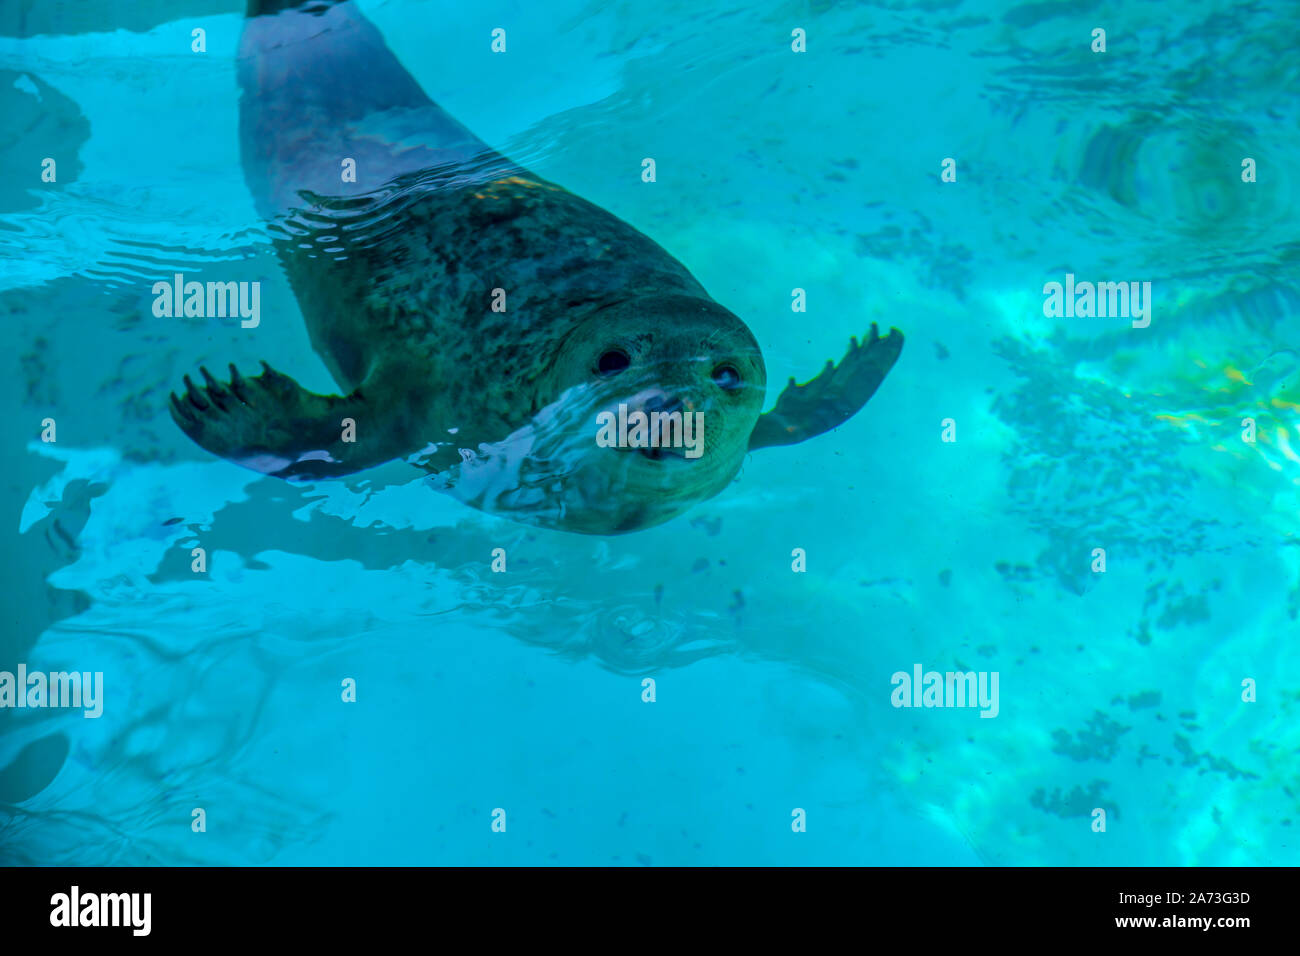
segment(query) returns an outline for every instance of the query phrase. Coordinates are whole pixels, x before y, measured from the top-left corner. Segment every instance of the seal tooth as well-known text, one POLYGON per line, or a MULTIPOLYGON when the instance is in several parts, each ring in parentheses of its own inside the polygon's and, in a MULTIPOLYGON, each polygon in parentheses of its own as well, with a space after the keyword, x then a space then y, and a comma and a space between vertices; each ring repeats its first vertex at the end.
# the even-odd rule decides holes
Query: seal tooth
POLYGON ((209 405, 191 379, 189 375, 185 375, 184 380, 186 387, 188 400, 200 411, 205 411, 209 409, 209 405))
POLYGON ((208 371, 205 367, 201 366, 200 371, 204 379, 207 396, 220 410, 225 411, 226 409, 223 399, 229 397, 228 393, 208 371))

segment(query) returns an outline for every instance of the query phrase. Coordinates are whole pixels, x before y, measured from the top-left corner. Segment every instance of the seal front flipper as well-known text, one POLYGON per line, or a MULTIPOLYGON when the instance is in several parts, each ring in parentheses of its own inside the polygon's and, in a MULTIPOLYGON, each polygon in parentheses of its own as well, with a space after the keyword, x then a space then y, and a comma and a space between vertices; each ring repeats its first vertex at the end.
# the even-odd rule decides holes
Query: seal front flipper
POLYGON ((837 366, 829 361, 821 373, 805 385, 797 385, 792 377, 773 409, 760 416, 750 436, 749 449, 798 443, 839 426, 866 404, 897 360, 903 344, 903 334, 893 327, 887 337, 879 338, 877 325, 873 322, 866 344, 859 345, 856 338, 851 339, 849 350, 837 366))
POLYGON ((189 437, 206 450, 250 469, 287 479, 325 478, 346 475, 410 453, 398 431, 392 428, 385 402, 376 403, 367 396, 370 379, 348 396, 326 396, 313 393, 263 362, 263 373, 250 379, 243 378, 232 363, 230 380, 223 385, 201 367, 205 386, 197 387, 187 374, 184 396, 171 395, 171 416, 189 437))

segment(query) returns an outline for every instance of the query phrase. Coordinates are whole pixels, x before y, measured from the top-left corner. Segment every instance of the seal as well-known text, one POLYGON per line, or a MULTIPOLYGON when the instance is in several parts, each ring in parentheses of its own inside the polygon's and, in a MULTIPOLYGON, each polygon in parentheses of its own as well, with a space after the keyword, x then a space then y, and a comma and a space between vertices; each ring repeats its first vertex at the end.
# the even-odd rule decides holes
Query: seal
POLYGON ((801 442, 837 427, 867 403, 899 356, 904 336, 895 328, 882 338, 876 328, 804 386, 792 380, 765 415, 766 371, 758 342, 742 320, 714 301, 687 269, 651 239, 603 209, 514 163, 487 146, 427 97, 351 2, 251 0, 241 39, 239 64, 241 152, 245 178, 295 294, 313 346, 341 388, 338 395, 316 395, 263 361, 261 374, 244 378, 233 363, 224 382, 201 367, 202 385, 186 375, 183 395, 171 394, 172 418, 200 447, 239 464, 292 481, 333 478, 401 459, 429 472, 432 485, 478 508, 533 524, 592 534, 619 534, 659 524, 725 489, 753 449, 801 442), (597 421, 653 421, 649 439, 597 442, 597 421), (699 422, 693 451, 677 440, 690 423, 699 422))

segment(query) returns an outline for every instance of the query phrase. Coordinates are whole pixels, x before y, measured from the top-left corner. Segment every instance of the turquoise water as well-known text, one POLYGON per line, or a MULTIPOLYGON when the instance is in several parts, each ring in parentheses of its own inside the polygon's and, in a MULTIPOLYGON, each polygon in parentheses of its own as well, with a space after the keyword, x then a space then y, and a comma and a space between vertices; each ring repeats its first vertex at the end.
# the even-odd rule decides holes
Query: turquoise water
POLYGON ((30 864, 1296 864, 1300 804, 1300 668, 1294 651, 1300 607, 1300 371, 1296 156, 1300 154, 1300 24, 1292 4, 949 3, 359 4, 427 94, 496 149, 623 218, 662 244, 757 335, 768 365, 769 403, 791 375, 804 382, 874 321, 907 334, 903 356, 869 405, 840 429, 800 445, 756 451, 724 493, 657 529, 605 539, 525 527, 442 497, 400 463, 333 482, 292 485, 229 465, 194 446, 168 417, 167 396, 196 365, 268 361, 314 391, 332 392, 239 169, 236 3, 138 3, 122 22, 107 3, 27 7, 4 0, 0 9, 0 309, 5 324, 2 669, 103 672, 103 716, 53 709, 0 710, 0 862, 30 864), (262 283, 262 320, 254 335, 233 320, 154 317, 152 284, 177 272, 262 283), (1044 316, 1043 286, 1069 273, 1083 280, 1152 282, 1151 322, 1044 316), (892 674, 924 670, 997 672, 999 711, 892 707, 892 674), (490 52, 492 28, 508 30, 508 53, 490 52), (57 182, 41 182, 42 158, 57 158, 57 182), (807 313, 791 312, 792 289, 806 289, 807 313), (807 53, 791 52, 793 29, 807 30, 807 53), (1106 53, 1091 52, 1093 28, 1107 30, 1106 53), (490 571, 494 548, 507 551, 507 573, 490 571), (206 53, 191 52, 192 29, 206 30, 206 53), (640 179, 645 156, 656 158, 657 182, 640 179))

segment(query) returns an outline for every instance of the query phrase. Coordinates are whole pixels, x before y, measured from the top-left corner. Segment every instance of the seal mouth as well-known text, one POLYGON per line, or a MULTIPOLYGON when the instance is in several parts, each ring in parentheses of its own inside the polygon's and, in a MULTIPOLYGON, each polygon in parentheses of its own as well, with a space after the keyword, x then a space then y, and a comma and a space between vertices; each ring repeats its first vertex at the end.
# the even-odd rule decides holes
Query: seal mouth
POLYGON ((649 460, 659 462, 674 460, 685 462, 693 461, 686 457, 683 449, 672 447, 645 447, 633 449, 649 460))

